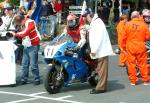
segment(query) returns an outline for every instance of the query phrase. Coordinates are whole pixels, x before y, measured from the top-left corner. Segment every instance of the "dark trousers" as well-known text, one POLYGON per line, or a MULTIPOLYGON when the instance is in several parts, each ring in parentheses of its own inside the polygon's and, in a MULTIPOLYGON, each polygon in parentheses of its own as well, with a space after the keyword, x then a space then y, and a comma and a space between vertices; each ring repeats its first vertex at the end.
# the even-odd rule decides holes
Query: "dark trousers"
POLYGON ((119 22, 119 9, 114 9, 114 23, 115 23, 119 22))
POLYGON ((23 53, 23 47, 24 49, 23 45, 18 45, 18 47, 15 52, 15 59, 16 63, 21 65, 22 61, 23 53))
POLYGON ((103 8, 102 13, 102 18, 105 24, 106 24, 110 23, 108 22, 110 13, 110 8, 103 8))

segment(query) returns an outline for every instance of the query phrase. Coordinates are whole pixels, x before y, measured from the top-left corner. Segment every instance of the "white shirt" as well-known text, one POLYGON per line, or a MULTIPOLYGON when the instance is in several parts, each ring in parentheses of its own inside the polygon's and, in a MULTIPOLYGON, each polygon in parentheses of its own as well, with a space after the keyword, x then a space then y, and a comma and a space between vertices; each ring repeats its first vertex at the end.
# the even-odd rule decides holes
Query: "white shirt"
POLYGON ((0 27, 0 29, 2 36, 6 36, 7 31, 5 30, 10 29, 15 30, 15 28, 13 24, 13 21, 15 16, 13 16, 13 18, 9 16, 3 16, 1 17, 3 22, 3 23, 0 27), (9 27, 9 28, 8 29, 8 27, 9 27), (3 32, 2 33, 2 31, 3 31, 3 32))
POLYGON ((101 19, 97 17, 99 16, 96 14, 95 14, 91 22, 89 32, 89 40, 91 51, 91 53, 96 53, 96 56, 95 57, 91 57, 92 59, 96 59, 111 55, 114 55, 110 41, 107 30, 106 29, 105 25, 101 19))

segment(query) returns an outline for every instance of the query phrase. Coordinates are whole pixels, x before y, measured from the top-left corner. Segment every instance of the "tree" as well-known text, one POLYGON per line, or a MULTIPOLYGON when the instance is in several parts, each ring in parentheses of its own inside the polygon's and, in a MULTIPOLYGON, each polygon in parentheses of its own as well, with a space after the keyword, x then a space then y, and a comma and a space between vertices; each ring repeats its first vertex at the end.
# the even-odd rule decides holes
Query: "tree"
MULTIPOLYGON (((20 0, 10 0, 10 2, 16 6, 18 6, 20 2, 20 0)), ((4 0, 0 0, 0 2, 6 1, 4 0)))

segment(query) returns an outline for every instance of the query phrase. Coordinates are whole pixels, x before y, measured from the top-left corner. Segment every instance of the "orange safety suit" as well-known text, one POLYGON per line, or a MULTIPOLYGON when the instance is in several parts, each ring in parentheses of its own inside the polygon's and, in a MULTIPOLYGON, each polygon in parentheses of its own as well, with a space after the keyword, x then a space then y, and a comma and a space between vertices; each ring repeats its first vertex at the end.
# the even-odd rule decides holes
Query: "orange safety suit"
POLYGON ((121 47, 125 49, 127 54, 128 70, 128 71, 130 82, 136 84, 136 83, 138 80, 138 78, 136 74, 136 64, 138 65, 142 79, 143 82, 145 82, 149 80, 148 73, 147 60, 147 56, 145 44, 144 44, 146 40, 147 36, 149 33, 147 26, 140 18, 133 18, 131 21, 126 24, 125 32, 124 32, 121 43, 121 47))
MULTIPOLYGON (((123 32, 124 34, 125 26, 126 22, 123 20, 124 21, 120 21, 117 26, 118 40, 119 49, 120 47, 121 49, 120 45, 122 38, 123 32)), ((127 58, 126 57, 125 53, 121 52, 120 55, 120 65, 125 65, 126 63, 127 58)))

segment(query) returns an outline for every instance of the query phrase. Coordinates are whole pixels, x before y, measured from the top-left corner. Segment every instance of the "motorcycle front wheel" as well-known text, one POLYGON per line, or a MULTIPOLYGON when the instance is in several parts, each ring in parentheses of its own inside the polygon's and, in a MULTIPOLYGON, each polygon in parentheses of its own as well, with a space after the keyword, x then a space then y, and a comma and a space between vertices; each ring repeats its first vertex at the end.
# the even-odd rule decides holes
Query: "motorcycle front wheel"
POLYGON ((61 66, 57 65, 51 65, 53 66, 48 66, 45 78, 44 85, 46 90, 51 94, 59 93, 61 89, 64 84, 64 75, 62 71, 61 73, 61 66))

